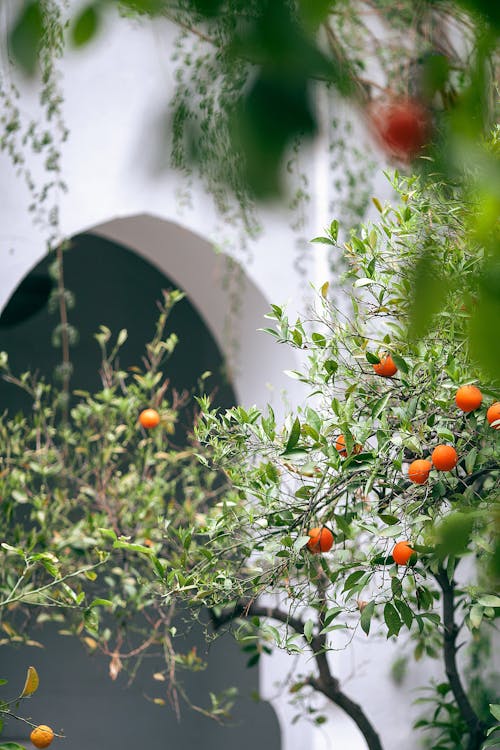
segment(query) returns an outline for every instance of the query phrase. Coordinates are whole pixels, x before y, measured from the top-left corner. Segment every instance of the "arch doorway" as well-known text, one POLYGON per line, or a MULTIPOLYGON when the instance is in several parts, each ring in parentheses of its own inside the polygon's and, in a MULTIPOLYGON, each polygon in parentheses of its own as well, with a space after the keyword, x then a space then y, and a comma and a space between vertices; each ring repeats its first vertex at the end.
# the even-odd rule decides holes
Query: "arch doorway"
MULTIPOLYGON (((99 750, 134 750, 138 747, 198 749, 201 743, 206 748, 250 750, 259 744, 269 750, 280 749, 280 733, 277 719, 269 703, 253 701, 252 696, 258 689, 258 670, 245 668, 246 660, 230 637, 220 637, 209 649, 207 671, 186 675, 185 686, 194 703, 206 705, 209 690, 216 692, 233 685, 238 687, 241 697, 231 727, 222 727, 198 713, 185 709, 179 723, 172 712, 144 699, 155 692, 151 676, 155 670, 151 662, 141 669, 132 685, 128 687, 126 676, 112 683, 108 676, 108 664, 98 656, 89 656, 77 641, 59 634, 55 625, 33 632, 33 637, 44 644, 45 649, 1 647, 2 678, 7 679, 14 692, 27 666, 34 663, 40 672, 43 687, 26 709, 53 727, 64 726, 66 750, 82 750, 93 747, 99 750)), ((71 351, 74 368, 73 387, 88 390, 98 387, 99 351, 93 335, 102 323, 115 332, 127 327, 129 335, 120 357, 121 366, 127 367, 140 360, 145 342, 151 338, 157 313, 156 300, 161 299, 161 289, 178 286, 156 267, 124 246, 96 234, 88 233, 75 236, 72 249, 65 257, 66 286, 76 294, 76 306, 70 317, 80 334, 79 344, 71 351)), ((11 298, 0 319, 0 350, 8 351, 12 370, 18 372, 33 367, 50 378, 59 356, 49 340, 56 319, 49 315, 46 302, 50 284, 46 257, 25 278, 11 298)), ((180 342, 170 362, 169 373, 173 386, 179 388, 194 386, 200 373, 210 369, 217 382, 216 398, 222 407, 235 403, 235 394, 224 373, 224 361, 218 343, 189 299, 184 299, 172 312, 170 328, 178 334, 180 342)), ((0 385, 0 411, 26 409, 26 403, 14 387, 2 381, 0 385)), ((23 725, 11 720, 1 740, 24 742, 27 734, 23 725)), ((207 653, 201 632, 192 631, 189 636, 201 655, 207 653)))

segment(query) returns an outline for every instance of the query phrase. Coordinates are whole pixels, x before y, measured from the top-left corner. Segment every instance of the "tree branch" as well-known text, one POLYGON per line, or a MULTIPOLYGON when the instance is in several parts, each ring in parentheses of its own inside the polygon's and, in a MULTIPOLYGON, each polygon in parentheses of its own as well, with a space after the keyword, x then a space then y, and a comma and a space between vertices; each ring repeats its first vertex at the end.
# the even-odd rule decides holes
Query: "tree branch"
POLYGON ((486 736, 484 723, 480 720, 472 706, 464 690, 458 669, 456 659, 457 648, 456 641, 459 629, 454 619, 455 595, 455 580, 450 580, 445 569, 441 566, 438 572, 434 575, 442 591, 443 597, 443 617, 444 631, 443 646, 445 669, 448 680, 459 710, 469 730, 469 738, 467 750, 479 750, 486 736))
MULTIPOLYGON (((364 737, 369 750, 383 750, 379 736, 360 705, 351 700, 340 688, 339 680, 331 674, 326 651, 326 635, 317 635, 312 638, 310 645, 318 670, 318 677, 311 677, 308 682, 311 687, 321 693, 342 710, 354 721, 364 737)), ((218 616, 210 609, 210 614, 215 630, 237 618, 264 617, 275 620, 290 627, 302 637, 304 632, 304 623, 301 619, 292 616, 277 607, 267 607, 251 602, 242 602, 236 604, 232 609, 228 609, 218 616)))

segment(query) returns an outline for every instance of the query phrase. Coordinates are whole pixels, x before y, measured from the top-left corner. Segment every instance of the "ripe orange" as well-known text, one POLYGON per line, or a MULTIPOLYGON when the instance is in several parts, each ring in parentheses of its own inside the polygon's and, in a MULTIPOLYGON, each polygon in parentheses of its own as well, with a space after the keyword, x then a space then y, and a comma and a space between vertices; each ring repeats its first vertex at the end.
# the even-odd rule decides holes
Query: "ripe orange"
POLYGON ((428 111, 420 102, 414 99, 400 98, 380 106, 375 110, 373 120, 379 138, 386 151, 390 154, 406 161, 412 159, 422 148, 430 137, 431 124, 428 111))
POLYGON ((487 419, 489 424, 495 429, 500 429, 500 402, 495 402, 488 408, 487 413, 487 419), (498 424, 493 424, 498 421, 498 424))
POLYGON ((329 551, 333 545, 334 541, 334 537, 331 531, 325 527, 317 527, 308 531, 308 535, 310 538, 306 546, 311 553, 316 554, 329 551))
POLYGON ((395 563, 399 565, 406 565, 414 552, 414 551, 409 545, 407 540, 396 543, 393 549, 392 554, 395 563))
POLYGON ((471 412, 480 407, 482 402, 482 393, 475 385, 466 385, 459 388, 456 393, 455 400, 457 407, 466 413, 471 412))
POLYGON ((139 418, 140 424, 146 429, 150 429, 155 427, 159 424, 160 420, 160 416, 156 410, 151 408, 147 408, 140 413, 139 418))
MULTIPOLYGON (((335 445, 336 449, 342 457, 347 457, 347 454, 345 438, 342 433, 337 439, 335 445)), ((353 447, 353 454, 359 454, 363 448, 361 444, 355 444, 353 447)))
POLYGON ((380 358, 380 362, 378 364, 374 364, 373 368, 376 374, 383 377, 391 377, 397 372, 397 368, 390 354, 388 354, 380 358))
POLYGON ((431 461, 424 459, 419 459, 412 462, 408 468, 408 477, 412 483, 424 484, 427 481, 432 465, 431 461))
POLYGON ((345 439, 343 434, 341 434, 337 439, 335 445, 336 449, 340 454, 341 456, 346 457, 347 455, 345 439))
POLYGON ((52 742, 54 738, 54 734, 53 730, 49 727, 45 725, 40 725, 35 728, 31 731, 30 737, 31 741, 36 748, 47 748, 52 742))
POLYGON ((458 455, 453 446, 447 445, 439 445, 433 450, 431 458, 432 458, 432 462, 435 468, 440 471, 450 471, 455 467, 458 461, 458 455))

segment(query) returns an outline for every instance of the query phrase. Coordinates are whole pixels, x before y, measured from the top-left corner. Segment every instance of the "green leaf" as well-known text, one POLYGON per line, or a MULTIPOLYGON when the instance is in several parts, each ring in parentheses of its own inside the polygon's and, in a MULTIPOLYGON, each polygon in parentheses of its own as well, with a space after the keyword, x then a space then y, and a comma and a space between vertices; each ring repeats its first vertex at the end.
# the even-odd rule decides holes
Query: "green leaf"
POLYGON ((294 541, 293 546, 294 551, 298 552, 299 551, 310 541, 310 537, 308 536, 300 536, 294 541))
POLYGON ((409 606, 403 600, 399 599, 395 599, 394 602, 397 609, 404 623, 408 629, 410 629, 413 621, 413 613, 409 606))
POLYGON ((406 374, 408 374, 409 370, 409 367, 407 363, 400 355, 394 353, 391 355, 395 364, 400 371, 406 374))
POLYGON ((362 629, 368 637, 370 630, 371 622, 375 609, 375 601, 370 601, 364 608, 361 614, 360 623, 362 629))
POLYGON ((489 708, 491 713, 497 721, 500 721, 500 704, 489 704, 489 708))
POLYGON ((4 743, 0 744, 0 750, 26 750, 25 746, 23 746, 15 742, 6 742, 8 743, 4 743))
POLYGON ((308 619, 304 625, 304 636, 308 643, 311 643, 314 626, 315 624, 313 620, 309 619, 308 619))
POLYGON ((372 353, 368 351, 364 354, 367 360, 370 364, 378 364, 381 362, 380 361, 379 357, 372 353))
POLYGON ((343 610, 343 608, 341 607, 335 607, 328 609, 326 613, 324 618, 324 622, 325 626, 328 626, 332 620, 336 618, 343 610))
POLYGON ((493 379, 497 379, 500 371, 500 347, 491 345, 498 338, 498 320, 500 320, 500 265, 498 261, 492 260, 488 267, 484 269, 483 281, 480 295, 470 320, 470 341, 472 354, 483 366, 493 379))
POLYGON ((441 274, 433 258, 433 253, 429 250, 425 250, 415 265, 412 284, 413 294, 410 307, 410 337, 419 338, 426 334, 430 328, 435 316, 444 305, 448 294, 449 286, 448 282, 441 274))
POLYGON ((477 605, 473 605, 470 611, 469 615, 471 624, 473 628, 477 629, 480 627, 483 617, 483 607, 477 605))
POLYGON ((339 221, 335 219, 331 222, 329 231, 330 235, 336 244, 338 238, 339 226, 339 221))
POLYGON ((25 2, 22 9, 11 30, 9 36, 9 47, 14 59, 28 76, 34 76, 38 65, 38 57, 40 44, 44 31, 44 20, 40 0, 33 0, 33 2, 25 2))
POLYGON ((466 471, 469 475, 473 472, 478 454, 478 450, 476 448, 472 448, 467 454, 465 458, 465 465, 466 471))
POLYGON ((318 346, 322 348, 326 347, 326 339, 324 335, 319 333, 312 333, 311 337, 313 342, 318 346))
MULTIPOLYGON (((385 395, 378 399, 372 404, 371 409, 371 414, 373 419, 377 419, 384 411, 391 397, 391 393, 389 390, 385 395)), ((377 364, 377 362, 373 362, 369 359, 367 353, 367 360, 373 364, 377 364)))
MULTIPOLYGON (((77 17, 72 29, 71 34, 72 42, 75 47, 79 47, 86 44, 96 35, 100 22, 100 20, 96 6, 94 4, 90 4, 82 10, 77 17)), ((125 342, 118 339, 118 346, 125 342)))
POLYGON ((123 549, 140 553, 150 556, 152 552, 150 548, 143 545, 131 543, 119 540, 114 542, 113 547, 116 548, 123 549))
POLYGON ((473 517, 468 514, 460 512, 456 512, 444 518, 437 530, 437 538, 438 542, 436 552, 442 560, 449 555, 460 555, 467 549, 473 526, 473 517))
POLYGON ((284 454, 288 452, 296 446, 299 440, 300 436, 300 422, 298 417, 296 417, 293 423, 288 440, 285 447, 284 454))
POLYGON ((334 245, 335 243, 328 237, 317 237, 310 240, 311 243, 318 243, 323 244, 334 245))
POLYGON ((89 606, 90 608, 98 606, 113 607, 114 605, 112 601, 110 600, 105 599, 101 598, 95 598, 90 604, 89 606))
POLYGON ((365 570, 358 570, 349 575, 344 584, 343 590, 344 592, 354 587, 365 574, 365 570))
POLYGON ((388 638, 392 635, 398 635, 403 623, 402 622, 398 613, 394 606, 389 602, 384 606, 384 618, 386 625, 388 629, 388 638))
POLYGON ((495 595, 486 594, 478 597, 478 603, 485 607, 491 607, 496 608, 500 607, 500 597, 495 595))

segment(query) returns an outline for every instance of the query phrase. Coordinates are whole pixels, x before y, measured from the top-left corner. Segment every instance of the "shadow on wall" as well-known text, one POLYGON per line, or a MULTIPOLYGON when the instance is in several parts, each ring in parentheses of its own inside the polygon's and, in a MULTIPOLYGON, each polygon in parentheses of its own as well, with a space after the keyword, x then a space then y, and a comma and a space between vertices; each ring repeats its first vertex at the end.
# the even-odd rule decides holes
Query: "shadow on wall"
MULTIPOLYGON (((103 657, 88 655, 79 641, 59 634, 54 624, 37 627, 31 635, 46 648, 4 646, 0 648, 1 677, 9 680, 4 695, 15 693, 29 664, 35 664, 41 676, 41 689, 26 706, 34 721, 48 724, 67 735, 63 745, 66 750, 135 750, 139 747, 191 750, 205 748, 252 750, 260 745, 268 750, 277 750, 281 747, 278 723, 271 705, 251 699, 258 689, 258 671, 245 669, 246 660, 230 637, 222 636, 209 647, 207 671, 185 674, 184 686, 193 703, 207 706, 209 690, 218 691, 236 685, 241 696, 231 727, 222 727, 185 707, 179 724, 171 710, 154 704, 151 699, 165 692, 151 675, 162 666, 146 659, 130 687, 124 674, 113 683, 108 676, 108 664, 103 657)), ((173 286, 165 276, 133 252, 100 237, 86 234, 74 238, 72 250, 65 256, 66 287, 75 293, 76 307, 71 312, 71 322, 79 331, 79 344, 71 351, 75 370, 72 387, 89 390, 99 387, 99 349, 93 335, 102 323, 116 333, 126 327, 129 335, 120 355, 121 366, 125 368, 140 362, 145 342, 152 339, 162 290, 173 286)), ((46 302, 50 291, 47 259, 42 260, 23 281, 0 317, 0 350, 7 350, 13 373, 31 368, 50 379, 60 354, 50 343, 51 331, 57 323, 57 316, 49 314, 46 302)), ((166 369, 174 388, 195 388, 199 374, 209 369, 215 375, 209 382, 216 390, 216 402, 221 406, 231 406, 235 400, 233 389, 224 377, 224 363, 216 342, 187 298, 175 307, 168 328, 179 336, 179 343, 166 369)), ((0 380, 0 413, 7 409, 12 413, 29 407, 29 403, 15 387, 0 380)), ((10 720, 1 741, 26 742, 30 730, 24 724, 10 720)), ((186 651, 195 646, 202 659, 208 652, 200 627, 186 634, 186 651)))

